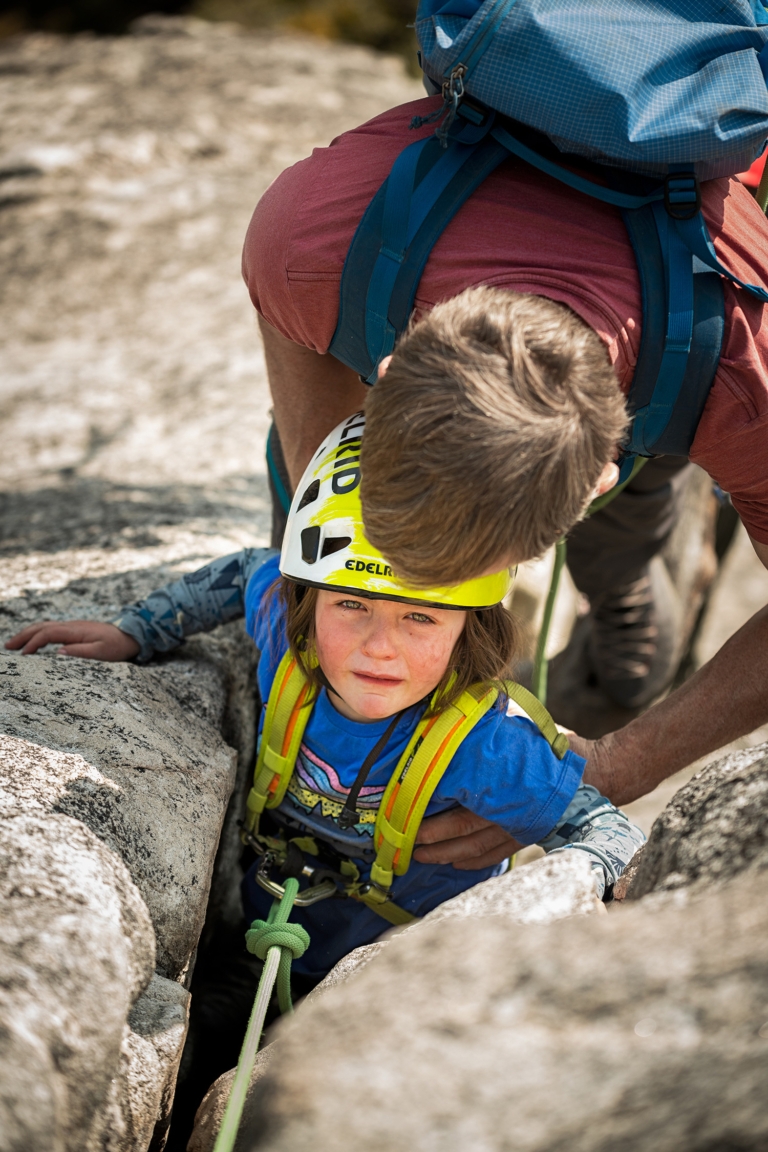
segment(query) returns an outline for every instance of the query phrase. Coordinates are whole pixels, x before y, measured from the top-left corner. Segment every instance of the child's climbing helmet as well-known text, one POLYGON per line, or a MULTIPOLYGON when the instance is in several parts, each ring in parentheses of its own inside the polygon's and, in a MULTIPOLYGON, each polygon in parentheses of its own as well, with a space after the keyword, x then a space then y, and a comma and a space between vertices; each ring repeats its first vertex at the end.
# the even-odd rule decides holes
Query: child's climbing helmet
POLYGON ((295 493, 287 522, 280 563, 282 576, 299 583, 319 588, 347 590, 357 595, 413 601, 446 608, 469 609, 486 608, 501 602, 511 587, 512 578, 508 569, 473 579, 452 587, 415 590, 401 582, 379 551, 364 536, 360 497, 360 451, 365 422, 364 413, 358 413, 341 423, 324 441, 308 466, 295 493))

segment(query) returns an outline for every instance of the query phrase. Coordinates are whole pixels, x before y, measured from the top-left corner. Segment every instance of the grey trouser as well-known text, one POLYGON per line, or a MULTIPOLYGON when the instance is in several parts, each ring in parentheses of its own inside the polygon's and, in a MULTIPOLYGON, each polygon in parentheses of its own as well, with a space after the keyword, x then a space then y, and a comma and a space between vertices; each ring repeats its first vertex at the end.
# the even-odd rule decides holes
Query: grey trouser
POLYGON ((636 579, 650 559, 660 552, 670 535, 679 514, 682 493, 691 471, 687 458, 667 456, 649 460, 626 489, 603 509, 579 524, 568 534, 567 563, 577 588, 590 598, 636 579))

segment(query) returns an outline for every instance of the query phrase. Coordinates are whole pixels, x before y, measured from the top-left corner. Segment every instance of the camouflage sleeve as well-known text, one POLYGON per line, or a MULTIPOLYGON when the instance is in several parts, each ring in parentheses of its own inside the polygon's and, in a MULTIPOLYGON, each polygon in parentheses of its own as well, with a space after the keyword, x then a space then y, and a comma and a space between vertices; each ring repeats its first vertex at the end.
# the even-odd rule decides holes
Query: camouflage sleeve
POLYGON ((183 643, 186 636, 210 630, 218 625, 243 616, 245 591, 249 579, 268 559, 276 554, 274 550, 252 548, 220 558, 160 589, 122 611, 112 622, 140 644, 140 651, 135 662, 145 663, 157 652, 169 651, 183 643))
POLYGON ((581 784, 561 821, 549 835, 540 843, 546 852, 573 850, 586 851, 592 858, 592 865, 598 895, 601 899, 610 894, 615 883, 646 838, 642 831, 593 787, 581 784))

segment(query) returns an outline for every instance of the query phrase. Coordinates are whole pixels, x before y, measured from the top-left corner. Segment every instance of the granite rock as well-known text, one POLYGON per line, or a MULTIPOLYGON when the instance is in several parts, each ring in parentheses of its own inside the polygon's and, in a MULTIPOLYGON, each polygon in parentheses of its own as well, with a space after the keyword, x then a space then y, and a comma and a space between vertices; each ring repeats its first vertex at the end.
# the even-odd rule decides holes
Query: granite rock
POLYGON ((41 815, 18 815, 0 820, 0 897, 3 909, 3 930, 0 936, 0 1148, 4 1152, 93 1152, 104 1147, 114 1120, 108 1098, 120 1073, 127 1016, 152 977, 154 965, 154 932, 144 903, 121 860, 80 822, 58 812, 41 815))
POLYGON ((415 1152, 510 1152, 616 1152, 717 1152, 762 1149, 768 1142, 768 1115, 763 1104, 768 1066, 768 913, 761 876, 750 872, 695 897, 676 892, 664 906, 649 900, 622 906, 613 916, 568 918, 545 926, 516 924, 501 915, 471 921, 444 920, 404 935, 349 981, 328 991, 280 1026, 271 1062, 254 1087, 249 1125, 240 1146, 254 1152, 350 1152, 363 1146, 374 1152, 398 1152, 405 1144, 415 1152))
POLYGON ((733 752, 703 769, 678 791, 654 823, 649 839, 638 858, 627 885, 626 898, 631 900, 688 886, 699 888, 726 881, 744 871, 763 872, 768 866, 768 744, 764 743, 752 748, 733 752))
MULTIPOLYGON (((509 923, 542 925, 570 916, 605 910, 596 897, 590 864, 582 853, 558 853, 486 881, 445 902, 417 923, 385 932, 382 939, 356 949, 341 960, 300 1005, 299 1014, 305 1013, 309 1005, 363 970, 385 950, 401 948, 407 938, 443 921, 459 919, 473 925, 484 918, 498 917, 509 923)), ((211 1152, 223 1114, 234 1074, 228 1071, 213 1084, 198 1112, 189 1152, 211 1152)), ((255 1086, 266 1072, 270 1055, 280 1047, 279 1042, 263 1050, 254 1071, 244 1113, 244 1129, 256 1119, 257 1113, 254 1097, 255 1086)), ((249 1147, 245 1136, 240 1136, 237 1146, 238 1152, 249 1147)))
POLYGON ((187 969, 205 918, 211 875, 222 822, 235 779, 235 753, 223 741, 218 728, 224 706, 224 688, 214 669, 178 661, 160 669, 42 656, 29 657, 7 654, 0 659, 2 681, 0 811, 8 814, 16 812, 64 813, 84 823, 124 860, 151 913, 156 935, 159 973, 175 979, 187 969))

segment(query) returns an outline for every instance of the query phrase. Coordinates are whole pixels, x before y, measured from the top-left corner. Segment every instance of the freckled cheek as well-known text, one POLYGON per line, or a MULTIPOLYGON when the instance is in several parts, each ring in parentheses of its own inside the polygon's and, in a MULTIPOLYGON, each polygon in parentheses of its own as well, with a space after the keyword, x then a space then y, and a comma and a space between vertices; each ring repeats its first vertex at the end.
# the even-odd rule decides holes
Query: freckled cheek
POLYGON ((455 642, 450 637, 441 637, 434 640, 424 641, 412 647, 409 657, 409 664, 412 674, 419 679, 426 681, 432 680, 438 682, 447 666, 455 642))
POLYGON ((334 671, 338 672, 343 669, 347 660, 356 647, 355 638, 347 634, 347 630, 341 627, 326 629, 321 626, 316 631, 316 646, 318 659, 323 670, 330 678, 334 671))

